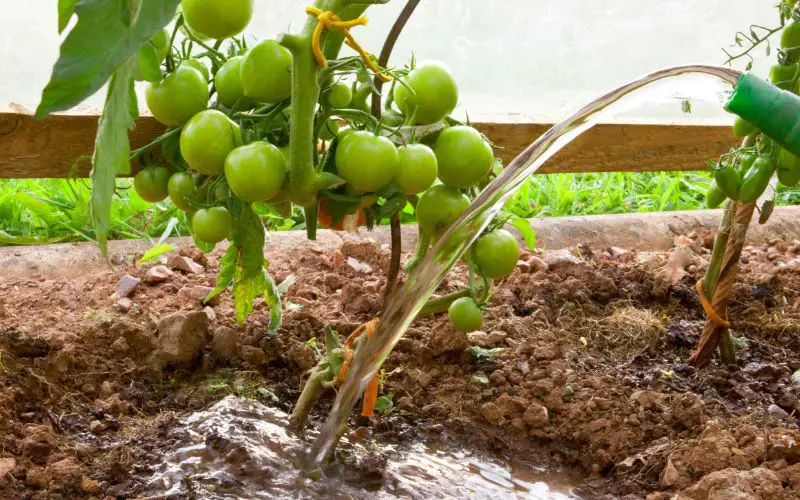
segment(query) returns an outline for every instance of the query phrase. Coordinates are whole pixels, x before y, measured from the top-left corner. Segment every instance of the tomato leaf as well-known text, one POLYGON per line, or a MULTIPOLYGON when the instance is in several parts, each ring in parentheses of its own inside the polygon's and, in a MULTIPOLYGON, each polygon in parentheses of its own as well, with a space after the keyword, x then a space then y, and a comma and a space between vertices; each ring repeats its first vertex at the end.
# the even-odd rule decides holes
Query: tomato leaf
POLYGON ((265 237, 265 231, 262 221, 249 204, 237 203, 231 206, 234 223, 234 231, 233 242, 239 250, 233 285, 233 293, 237 323, 243 323, 248 315, 254 308, 253 301, 266 290, 267 284, 264 271, 265 261, 264 253, 265 237))
POLYGON ((75 6, 79 0, 58 0, 58 31, 60 35, 67 26, 75 11, 75 6))
POLYGON ((340 377, 342 364, 343 364, 342 346, 337 332, 328 325, 326 325, 324 329, 324 336, 326 351, 326 357, 329 365, 334 374, 337 379, 340 377))
POLYGON ((70 11, 73 7, 79 19, 61 45, 60 55, 53 69, 50 81, 44 90, 41 101, 35 114, 38 120, 51 113, 71 108, 99 90, 123 64, 134 56, 147 41, 161 30, 173 19, 180 0, 82 0, 69 7, 66 2, 59 2, 60 21, 65 25, 71 16, 70 11))
POLYGON ((529 250, 533 250, 535 247, 537 239, 536 233, 531 227, 529 221, 523 218, 517 217, 513 217, 511 223, 521 234, 529 250))
POLYGON ((139 77, 148 82, 157 82, 162 79, 162 75, 157 50, 152 44, 148 42, 139 49, 139 77))
POLYGON ((137 263, 137 265, 141 265, 157 258, 164 254, 169 252, 175 250, 175 246, 168 244, 158 244, 147 250, 140 260, 137 263))
POLYGON ((238 261, 239 251, 235 244, 231 244, 226 253, 220 260, 219 269, 216 286, 204 300, 204 302, 208 302, 228 288, 233 282, 238 261))
POLYGON ((105 105, 99 124, 92 161, 93 168, 91 174, 92 184, 91 209, 97 240, 103 255, 107 254, 107 240, 110 224, 110 210, 118 174, 130 172, 130 147, 128 132, 135 125, 130 111, 131 89, 130 83, 138 61, 134 58, 127 61, 111 78, 105 105))

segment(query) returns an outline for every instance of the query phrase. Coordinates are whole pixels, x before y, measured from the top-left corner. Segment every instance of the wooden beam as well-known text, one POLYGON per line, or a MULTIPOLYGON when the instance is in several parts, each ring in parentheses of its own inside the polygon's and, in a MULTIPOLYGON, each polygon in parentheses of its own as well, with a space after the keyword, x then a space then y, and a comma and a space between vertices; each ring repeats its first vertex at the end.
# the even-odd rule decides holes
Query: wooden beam
MULTIPOLYGON (((678 171, 706 170, 705 160, 716 157, 737 143, 728 126, 704 125, 669 125, 601 124, 588 131, 547 163, 538 173, 554 173, 678 171)), ((28 110, 13 105, 0 108, 0 178, 54 178, 69 177, 72 167, 80 157, 91 154, 97 129, 98 111, 94 109, 75 110, 35 121, 28 110)), ((549 128, 551 124, 514 122, 513 117, 506 116, 473 124, 498 146, 497 154, 507 163, 549 128)), ((136 148, 146 144, 163 132, 164 127, 149 116, 143 116, 131 134, 132 146, 136 148)), ((77 176, 89 176, 90 162, 85 160, 77 163, 77 176)))

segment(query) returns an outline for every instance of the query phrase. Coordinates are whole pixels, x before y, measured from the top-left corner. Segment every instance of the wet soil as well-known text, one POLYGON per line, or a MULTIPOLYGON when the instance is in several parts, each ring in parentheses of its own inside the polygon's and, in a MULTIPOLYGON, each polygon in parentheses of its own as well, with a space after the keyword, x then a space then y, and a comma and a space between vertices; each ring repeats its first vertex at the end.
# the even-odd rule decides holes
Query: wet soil
MULTIPOLYGON (((370 420, 352 418, 350 441, 365 443, 365 453, 354 455, 344 448, 338 463, 350 487, 373 496, 376 484, 388 495, 396 456, 408 458, 422 444, 546 468, 573 481, 572 495, 582 498, 711 498, 772 499, 800 497, 800 376, 792 377, 800 365, 800 242, 780 240, 746 250, 730 313, 738 356, 738 365, 694 369, 685 363, 702 330, 703 313, 693 288, 708 260, 711 235, 695 234, 677 239, 671 251, 655 253, 581 246, 566 250, 525 255, 514 274, 500 283, 487 312, 484 331, 466 335, 455 332, 441 315, 416 322, 386 362, 383 391, 394 407, 370 420)), ((233 394, 281 412, 290 412, 306 373, 319 360, 324 325, 332 325, 343 337, 379 312, 389 249, 367 241, 351 241, 334 251, 304 247, 270 256, 272 274, 286 287, 284 328, 270 334, 268 308, 261 303, 243 326, 236 326, 230 297, 223 295, 207 309, 200 302, 214 282, 220 255, 203 256, 188 248, 170 258, 169 267, 119 265, 112 270, 89 268, 72 278, 0 277, 0 498, 134 498, 153 494, 152 481, 187 440, 187 420, 233 394)), ((467 284, 463 268, 453 271, 439 292, 451 292, 467 284)), ((334 395, 331 390, 312 413, 312 428, 325 416, 334 395)), ((207 498, 185 486, 174 498, 207 498)), ((247 459, 232 476, 247 476, 247 459)))

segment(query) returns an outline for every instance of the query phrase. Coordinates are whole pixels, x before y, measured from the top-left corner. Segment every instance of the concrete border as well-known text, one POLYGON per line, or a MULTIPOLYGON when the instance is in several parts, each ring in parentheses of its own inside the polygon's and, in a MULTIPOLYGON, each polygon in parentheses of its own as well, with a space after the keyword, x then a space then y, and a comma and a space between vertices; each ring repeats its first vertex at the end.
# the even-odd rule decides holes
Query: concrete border
MULTIPOLYGON (((673 212, 531 219, 531 225, 537 233, 537 246, 546 249, 558 249, 586 243, 595 248, 601 248, 614 246, 649 251, 667 250, 672 247, 674 237, 697 231, 713 231, 718 227, 722 210, 705 211, 673 212)), ((50 277, 63 277, 85 273, 89 270, 108 266, 95 245, 88 243, 69 243, 37 246, 0 247, 0 278, 42 275, 50 277)), ((329 252, 349 240, 372 239, 383 245, 390 243, 388 227, 379 227, 375 231, 352 234, 323 230, 318 232, 318 241, 309 242, 302 231, 270 233, 266 253, 269 258, 303 245, 329 252)), ((761 244, 775 238, 800 239, 800 207, 777 207, 767 225, 755 224, 748 233, 748 243, 761 244)), ((150 245, 141 239, 109 242, 109 260, 113 264, 125 263, 130 255, 143 253, 150 245)), ((406 225, 403 229, 403 239, 406 250, 411 250, 417 242, 416 227, 406 225)), ((172 243, 191 245, 191 239, 172 239, 172 243)))

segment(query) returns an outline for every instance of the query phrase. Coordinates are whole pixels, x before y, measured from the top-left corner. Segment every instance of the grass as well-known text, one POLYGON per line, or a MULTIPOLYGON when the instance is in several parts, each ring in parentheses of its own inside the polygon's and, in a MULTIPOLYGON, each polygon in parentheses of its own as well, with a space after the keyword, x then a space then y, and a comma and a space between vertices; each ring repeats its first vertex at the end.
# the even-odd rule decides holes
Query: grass
MULTIPOLYGON (((506 205, 507 210, 520 217, 586 215, 659 211, 689 210, 703 208, 705 192, 710 181, 709 173, 656 172, 636 174, 628 173, 566 174, 532 176, 506 205)), ((94 241, 89 204, 90 186, 89 181, 60 179, 25 180, 0 180, 0 245, 25 245, 87 240, 94 241)), ((137 196, 128 180, 119 180, 117 196, 112 207, 112 225, 110 235, 111 239, 155 239, 165 234, 188 235, 186 216, 167 201, 152 205, 137 196)), ((297 208, 291 218, 284 218, 261 206, 259 211, 271 231, 303 228, 301 213, 297 208)), ((800 188, 780 188, 778 198, 778 205, 800 204, 800 188)))

